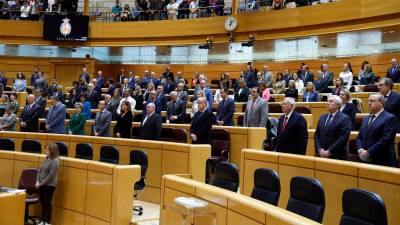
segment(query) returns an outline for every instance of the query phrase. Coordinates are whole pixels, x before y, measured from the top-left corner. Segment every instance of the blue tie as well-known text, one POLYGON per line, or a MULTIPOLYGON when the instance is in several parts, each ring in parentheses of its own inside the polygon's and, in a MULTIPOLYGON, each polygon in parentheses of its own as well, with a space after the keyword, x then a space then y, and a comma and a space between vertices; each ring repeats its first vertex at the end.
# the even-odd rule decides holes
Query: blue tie
POLYGON ((325 126, 326 128, 330 126, 333 118, 333 115, 331 114, 330 113, 325 123, 325 126))

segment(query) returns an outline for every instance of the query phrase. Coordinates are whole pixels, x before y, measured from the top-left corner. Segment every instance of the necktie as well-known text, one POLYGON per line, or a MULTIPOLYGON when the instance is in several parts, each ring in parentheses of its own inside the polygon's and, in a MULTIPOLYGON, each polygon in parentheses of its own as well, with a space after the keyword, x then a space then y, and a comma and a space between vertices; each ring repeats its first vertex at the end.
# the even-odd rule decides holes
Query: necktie
POLYGON ((329 127, 332 121, 333 117, 332 113, 331 115, 330 113, 325 123, 325 127, 329 127))
POLYGON ((394 74, 396 70, 396 67, 392 67, 392 74, 394 74))
POLYGON ((289 118, 287 117, 289 116, 285 116, 284 121, 282 127, 282 131, 281 129, 282 133, 285 129, 289 118))
POLYGON ((370 126, 373 122, 376 116, 375 115, 374 113, 373 116, 372 114, 368 122, 368 129, 370 126))
POLYGON ((99 118, 98 119, 100 120, 103 112, 101 111, 99 114, 99 118))
POLYGON ((251 113, 253 110, 255 105, 255 101, 253 99, 251 107, 251 113))

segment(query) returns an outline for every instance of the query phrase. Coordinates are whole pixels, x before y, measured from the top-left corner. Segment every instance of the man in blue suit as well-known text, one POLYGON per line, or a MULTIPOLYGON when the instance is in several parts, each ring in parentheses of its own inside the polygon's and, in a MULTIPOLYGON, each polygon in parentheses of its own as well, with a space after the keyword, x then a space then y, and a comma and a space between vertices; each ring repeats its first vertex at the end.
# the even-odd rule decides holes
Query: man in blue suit
POLYGON ((325 114, 320 117, 318 123, 314 136, 315 148, 316 155, 326 158, 339 159, 345 160, 348 158, 347 149, 347 145, 352 127, 352 124, 350 118, 339 110, 341 106, 342 102, 341 97, 334 95, 328 98, 327 105, 328 114, 325 114))
POLYGON ((50 102, 51 106, 47 115, 46 120, 46 129, 50 132, 52 133, 63 134, 65 133, 65 125, 64 123, 66 115, 66 106, 60 102, 58 96, 51 96, 50 98, 50 102))
POLYGON ((216 120, 217 124, 221 126, 225 125, 226 126, 233 126, 233 118, 235 110, 235 105, 233 99, 229 98, 228 95, 228 88, 221 88, 220 90, 220 94, 222 98, 222 101, 220 101, 218 107, 217 111, 216 120))
POLYGON ((290 97, 285 97, 282 103, 282 110, 284 113, 279 120, 277 132, 275 151, 279 152, 290 153, 294 154, 305 155, 307 146, 308 138, 307 122, 301 114, 294 111, 295 107, 295 100, 290 97))
POLYGON ((360 159, 364 162, 368 162, 368 163, 386 166, 396 167, 395 153, 394 142, 398 125, 398 122, 395 116, 384 110, 385 99, 384 96, 378 93, 374 93, 369 96, 368 103, 370 114, 369 116, 363 118, 360 130, 356 140, 356 145, 360 159))
POLYGON ((7 85, 7 78, 5 77, 3 72, 1 70, 0 72, 0 82, 3 86, 5 89, 7 85))
MULTIPOLYGON (((399 124, 400 122, 400 94, 392 90, 394 85, 392 80, 389 78, 381 78, 378 83, 378 87, 379 91, 385 98, 384 110, 392 114, 397 117, 399 124)), ((400 126, 397 131, 397 133, 400 133, 400 126)))
POLYGON ((391 61, 391 65, 392 65, 387 71, 387 78, 393 79, 391 80, 396 83, 400 82, 400 67, 396 58, 393 58, 391 61))

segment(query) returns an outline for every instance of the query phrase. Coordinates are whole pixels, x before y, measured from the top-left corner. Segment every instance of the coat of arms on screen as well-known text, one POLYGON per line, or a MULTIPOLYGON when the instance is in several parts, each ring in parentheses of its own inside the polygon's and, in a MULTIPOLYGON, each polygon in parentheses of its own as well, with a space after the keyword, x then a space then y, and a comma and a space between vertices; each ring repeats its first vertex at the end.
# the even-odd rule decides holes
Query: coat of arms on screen
POLYGON ((70 23, 69 24, 70 19, 66 18, 64 20, 63 18, 63 22, 60 26, 60 33, 65 36, 69 35, 71 33, 72 27, 70 23))

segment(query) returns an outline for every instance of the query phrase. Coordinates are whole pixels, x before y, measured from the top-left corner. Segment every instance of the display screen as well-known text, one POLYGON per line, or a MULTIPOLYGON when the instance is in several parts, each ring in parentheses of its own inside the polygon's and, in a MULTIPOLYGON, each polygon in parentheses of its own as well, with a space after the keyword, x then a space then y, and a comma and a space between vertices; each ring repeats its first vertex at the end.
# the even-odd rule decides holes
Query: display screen
POLYGON ((43 38, 44 40, 53 41, 88 41, 88 29, 89 17, 80 15, 44 15, 43 38))

